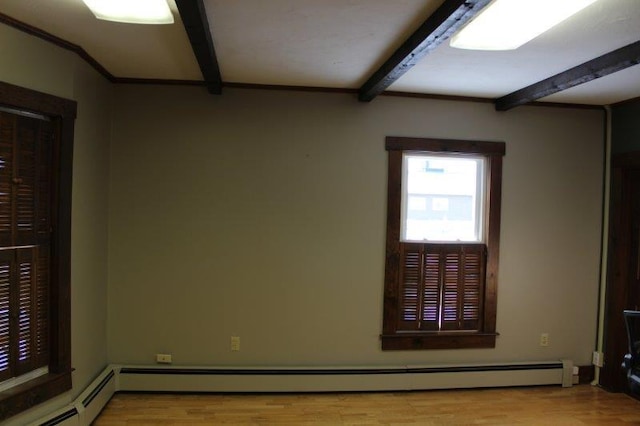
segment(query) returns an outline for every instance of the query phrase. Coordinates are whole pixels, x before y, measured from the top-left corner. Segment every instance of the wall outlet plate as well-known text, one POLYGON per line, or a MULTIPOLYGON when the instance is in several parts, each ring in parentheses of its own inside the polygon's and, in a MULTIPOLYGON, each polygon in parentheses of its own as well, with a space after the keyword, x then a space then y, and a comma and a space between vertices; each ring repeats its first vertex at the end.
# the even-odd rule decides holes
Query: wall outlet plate
POLYGON ((602 352, 594 351, 592 355, 592 363, 594 366, 601 367, 603 366, 604 359, 604 355, 602 352))
POLYGON ((156 362, 158 363, 167 364, 171 364, 172 362, 172 355, 170 354, 156 354, 156 362))
POLYGON ((549 334, 547 333, 542 333, 540 336, 540 346, 546 347, 549 346, 549 334))
POLYGON ((240 337, 238 336, 231 336, 231 351, 240 351, 240 337))

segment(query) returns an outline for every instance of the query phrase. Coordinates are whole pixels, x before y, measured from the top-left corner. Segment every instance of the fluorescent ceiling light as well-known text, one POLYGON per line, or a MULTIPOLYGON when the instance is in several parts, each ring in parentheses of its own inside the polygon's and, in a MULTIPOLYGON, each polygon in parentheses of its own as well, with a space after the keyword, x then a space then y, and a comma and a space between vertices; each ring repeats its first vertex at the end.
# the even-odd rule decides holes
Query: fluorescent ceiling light
POLYGON ((166 0, 83 0, 84 2, 98 19, 118 22, 142 24, 172 24, 174 19, 166 0))
POLYGON ((519 47, 596 1, 597 0, 495 0, 451 39, 450 45, 457 48, 481 50, 511 50, 519 47))

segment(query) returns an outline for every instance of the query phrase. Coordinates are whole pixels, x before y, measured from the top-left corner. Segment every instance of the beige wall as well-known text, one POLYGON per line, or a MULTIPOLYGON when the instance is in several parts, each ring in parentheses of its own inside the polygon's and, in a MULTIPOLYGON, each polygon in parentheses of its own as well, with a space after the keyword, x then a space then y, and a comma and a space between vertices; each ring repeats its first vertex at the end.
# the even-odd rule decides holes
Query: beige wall
POLYGON ((110 173, 108 346, 110 363, 152 364, 155 352, 172 353, 176 365, 338 366, 472 363, 570 359, 581 365, 588 364, 595 344, 602 199, 603 113, 595 110, 523 107, 504 113, 495 112, 491 104, 381 97, 368 104, 358 103, 352 95, 226 89, 222 96, 211 96, 202 88, 139 86, 116 86, 110 173), (380 348, 386 203, 386 155, 383 138, 388 135, 506 141, 507 151, 504 163, 501 254, 497 329, 500 333, 496 349, 482 350, 381 352, 380 348), (241 336, 241 351, 229 351, 231 335, 241 336), (550 347, 539 347, 539 334, 550 334, 550 347))
POLYGON ((72 391, 27 413, 12 418, 10 422, 26 422, 67 403, 78 395, 104 367, 107 361, 106 319, 107 315, 107 206, 109 159, 111 85, 76 55, 6 26, 0 24, 0 80, 9 83, 78 101, 78 112, 75 128, 72 215, 72 364, 74 370, 72 391))

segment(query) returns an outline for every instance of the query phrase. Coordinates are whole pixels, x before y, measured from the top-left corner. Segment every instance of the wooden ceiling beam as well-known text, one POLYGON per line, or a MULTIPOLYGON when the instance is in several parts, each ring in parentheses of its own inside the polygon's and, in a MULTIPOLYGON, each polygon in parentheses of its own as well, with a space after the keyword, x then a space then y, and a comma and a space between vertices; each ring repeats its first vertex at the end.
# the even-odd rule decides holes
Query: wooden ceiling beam
POLYGON ((420 60, 452 35, 478 13, 491 0, 445 0, 443 4, 403 43, 379 69, 375 71, 359 90, 359 100, 365 102, 370 101, 385 90, 416 64, 420 60))
POLYGON ((206 86, 209 92, 213 94, 221 94, 222 90, 222 81, 206 11, 202 0, 176 0, 176 4, 178 8, 183 24, 188 36, 194 53, 199 65, 206 86))
POLYGON ((505 111, 513 108, 590 81, 616 72, 640 63, 640 41, 638 41, 603 55, 541 81, 511 93, 495 100, 495 108, 499 111, 505 111))

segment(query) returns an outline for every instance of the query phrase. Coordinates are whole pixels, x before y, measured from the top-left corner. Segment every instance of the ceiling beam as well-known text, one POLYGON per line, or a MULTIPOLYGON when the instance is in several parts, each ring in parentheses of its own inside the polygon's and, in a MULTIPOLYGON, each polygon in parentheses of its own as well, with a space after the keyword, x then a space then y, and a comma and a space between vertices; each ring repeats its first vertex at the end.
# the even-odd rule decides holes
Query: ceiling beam
POLYGON ((497 99, 494 104, 497 111, 505 111, 567 89, 616 72, 640 63, 640 41, 638 41, 603 55, 541 81, 497 99))
POLYGON ((443 4, 403 43, 379 69, 375 71, 359 90, 359 100, 365 102, 370 101, 382 92, 402 76, 426 55, 450 37, 460 28, 476 15, 491 0, 445 0, 443 4))
POLYGON ((203 2, 203 0, 176 0, 176 4, 178 8, 183 24, 189 38, 194 53, 197 60, 208 91, 213 94, 221 94, 222 90, 222 80, 214 47, 208 20, 203 2))

